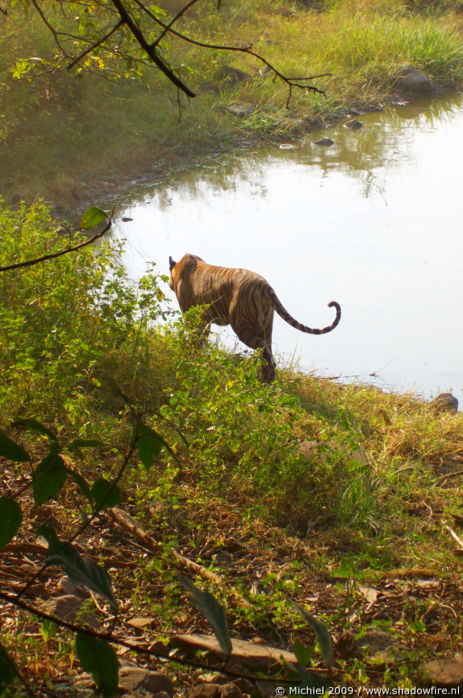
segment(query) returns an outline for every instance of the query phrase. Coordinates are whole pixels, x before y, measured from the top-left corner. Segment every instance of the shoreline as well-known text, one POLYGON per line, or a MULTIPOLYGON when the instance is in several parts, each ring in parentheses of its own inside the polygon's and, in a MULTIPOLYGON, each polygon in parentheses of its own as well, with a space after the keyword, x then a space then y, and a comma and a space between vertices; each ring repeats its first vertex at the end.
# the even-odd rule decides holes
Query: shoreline
POLYGON ((114 203, 116 209, 121 207, 116 203, 131 197, 137 188, 150 187, 161 183, 166 180, 174 173, 191 171, 209 161, 219 157, 236 153, 244 155, 248 152, 267 146, 274 146, 283 143, 295 144, 314 133, 322 133, 328 129, 343 122, 358 118, 365 114, 393 109, 420 103, 424 100, 427 105, 437 98, 461 94, 463 89, 457 87, 447 88, 437 87, 433 93, 428 95, 420 95, 392 93, 382 100, 375 100, 366 104, 355 103, 349 107, 341 107, 335 112, 328 112, 323 116, 311 116, 300 119, 293 129, 286 131, 284 135, 277 133, 264 136, 257 132, 250 132, 245 135, 234 137, 223 145, 214 141, 209 148, 201 147, 191 155, 180 154, 176 151, 166 153, 156 165, 136 167, 124 172, 124 176, 112 177, 96 181, 82 187, 71 208, 59 208, 49 201, 52 212, 58 216, 68 216, 73 210, 76 220, 90 205, 107 206, 114 203))

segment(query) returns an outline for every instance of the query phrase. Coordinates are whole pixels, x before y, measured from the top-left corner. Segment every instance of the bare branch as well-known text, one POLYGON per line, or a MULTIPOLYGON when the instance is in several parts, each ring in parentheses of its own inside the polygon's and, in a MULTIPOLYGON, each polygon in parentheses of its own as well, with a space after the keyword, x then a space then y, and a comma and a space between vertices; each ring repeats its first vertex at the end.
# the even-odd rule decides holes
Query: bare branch
POLYGON ((195 93, 170 69, 162 57, 157 53, 156 49, 148 44, 144 35, 128 12, 121 0, 111 0, 118 12, 121 19, 131 32, 140 46, 151 59, 173 84, 190 97, 194 97, 195 93))
MULTIPOLYGON (((167 33, 171 31, 171 29, 174 24, 191 6, 195 4, 199 0, 190 0, 190 2, 182 8, 172 20, 168 24, 164 26, 164 31, 160 35, 156 41, 151 45, 154 47, 158 45, 162 40, 167 33)), ((141 3, 137 3, 145 10, 145 6, 141 3)), ((159 24, 163 24, 158 20, 159 24)))
POLYGON ((326 96, 325 92, 313 85, 303 83, 322 77, 330 76, 330 72, 311 76, 301 77, 289 77, 280 72, 277 68, 266 59, 252 50, 252 43, 248 46, 232 46, 228 45, 212 44, 193 39, 173 29, 172 26, 177 19, 190 7, 198 0, 191 0, 177 15, 169 24, 166 24, 157 17, 139 0, 135 0, 136 4, 158 24, 163 27, 163 31, 152 46, 158 45, 161 39, 168 33, 186 42, 199 47, 212 50, 243 53, 252 56, 267 66, 274 74, 277 77, 288 85, 289 91, 289 95, 285 106, 288 108, 292 93, 292 87, 315 92, 326 96))

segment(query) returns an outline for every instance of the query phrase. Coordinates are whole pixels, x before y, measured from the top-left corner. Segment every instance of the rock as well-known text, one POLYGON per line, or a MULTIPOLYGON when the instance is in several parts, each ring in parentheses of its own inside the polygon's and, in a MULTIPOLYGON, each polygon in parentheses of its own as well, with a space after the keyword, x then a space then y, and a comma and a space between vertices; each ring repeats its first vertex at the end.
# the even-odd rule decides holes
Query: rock
POLYGON ((345 123, 345 127, 346 127, 352 130, 357 130, 363 127, 363 122, 357 119, 352 119, 345 123))
POLYGON ((82 615, 81 608, 84 598, 72 595, 65 595, 50 599, 40 605, 40 610, 56 616, 65 621, 71 622, 75 622, 79 613, 79 621, 83 622, 95 629, 100 625, 96 617, 91 610, 82 615))
POLYGON ((323 127, 323 122, 320 118, 313 116, 307 116, 303 117, 302 122, 307 129, 310 130, 314 130, 319 129, 323 127))
POLYGON ((335 143, 334 142, 331 138, 325 137, 315 142, 315 144, 320 146, 327 147, 331 146, 335 143))
POLYGON ((133 218, 129 217, 124 217, 120 220, 122 220, 122 222, 129 222, 133 221, 133 218))
POLYGON ((261 680, 257 680, 255 683, 258 694, 262 698, 273 698, 276 694, 275 688, 275 683, 269 681, 261 680))
POLYGON ((204 684, 191 688, 187 695, 187 698, 243 698, 243 693, 234 683, 227 683, 225 684, 204 684))
MULTIPOLYGON (((258 644, 248 641, 232 639, 233 652, 226 665, 231 671, 267 672, 269 668, 277 668, 282 662, 297 663, 295 655, 291 652, 264 645, 258 644)), ((193 654, 200 650, 205 650, 211 653, 214 657, 222 660, 226 658, 214 636, 199 634, 184 634, 175 636, 169 643, 169 648, 175 647, 187 653, 193 654)))
POLYGON ((128 620, 127 624, 137 629, 141 629, 151 625, 156 619, 153 617, 135 617, 128 620))
POLYGON ((342 633, 335 644, 335 648, 337 653, 340 657, 344 659, 361 658, 362 654, 356 641, 353 632, 347 631, 342 633))
POLYGON ((454 686, 463 687, 463 655, 459 654, 452 658, 445 658, 429 661, 424 665, 424 669, 427 676, 425 682, 436 686, 449 687, 454 686))
POLYGON ((207 83, 200 87, 199 92, 202 94, 220 94, 220 90, 221 91, 219 87, 213 83, 207 83))
POLYGON ((406 649, 399 641, 396 637, 384 631, 373 628, 366 630, 366 634, 358 640, 358 647, 364 651, 368 663, 377 665, 382 664, 394 664, 402 650, 406 649))
POLYGON ((81 599, 85 599, 90 598, 90 594, 85 588, 76 586, 67 576, 63 576, 59 582, 59 589, 64 592, 64 595, 68 595, 76 597, 80 597, 81 599))
POLYGON ((216 76, 219 80, 224 80, 226 79, 234 85, 238 84, 240 82, 250 80, 252 79, 252 76, 244 71, 228 65, 223 66, 217 71, 216 76))
POLYGON ((413 66, 409 65, 402 69, 396 80, 396 87, 400 89, 401 92, 416 95, 430 95, 434 90, 433 83, 417 69, 413 66))
POLYGON ((455 413, 458 411, 458 407, 459 403, 457 398, 452 395, 452 394, 448 392, 446 393, 442 393, 436 396, 431 402, 431 404, 436 412, 446 412, 455 413))
POLYGON ((253 112, 255 108, 253 105, 245 104, 233 104, 224 108, 235 116, 242 118, 248 116, 253 112))
POLYGON ((130 696, 147 694, 151 695, 164 692, 170 697, 174 695, 174 688, 172 682, 169 677, 162 673, 150 671, 134 665, 125 665, 120 668, 119 673, 119 689, 126 692, 130 696))

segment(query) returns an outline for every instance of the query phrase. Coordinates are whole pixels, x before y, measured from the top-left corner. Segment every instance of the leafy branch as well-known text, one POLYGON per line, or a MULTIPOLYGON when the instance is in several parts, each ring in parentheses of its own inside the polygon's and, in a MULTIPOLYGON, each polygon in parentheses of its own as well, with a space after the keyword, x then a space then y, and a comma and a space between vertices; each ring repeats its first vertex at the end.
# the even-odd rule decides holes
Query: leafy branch
POLYGON ((95 227, 106 218, 107 222, 103 229, 96 233, 91 237, 74 246, 71 245, 61 250, 28 260, 3 266, 0 266, 0 272, 9 271, 34 266, 40 263, 61 257, 67 254, 75 252, 93 243, 104 235, 111 228, 112 222, 112 218, 107 216, 105 212, 95 207, 92 207, 86 211, 82 217, 80 225, 80 230, 86 230, 95 227))

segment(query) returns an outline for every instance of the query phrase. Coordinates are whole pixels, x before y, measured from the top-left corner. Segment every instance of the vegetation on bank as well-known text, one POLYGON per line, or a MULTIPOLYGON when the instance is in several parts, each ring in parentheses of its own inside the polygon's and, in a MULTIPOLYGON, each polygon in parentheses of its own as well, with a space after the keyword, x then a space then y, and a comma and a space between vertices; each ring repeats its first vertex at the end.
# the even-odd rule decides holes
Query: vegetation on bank
MULTIPOLYGON (((273 0, 242 0, 239 4, 207 2, 196 3, 178 22, 177 29, 204 42, 237 45, 249 45, 285 75, 328 75, 312 80, 327 96, 294 89, 287 109, 288 88, 255 59, 241 54, 203 49, 171 38, 165 52, 168 63, 185 75, 198 95, 178 111, 176 92, 151 68, 118 70, 119 77, 114 77, 114 65, 104 52, 88 60, 83 73, 69 73, 64 67, 51 71, 54 49, 50 33, 31 7, 26 23, 19 4, 1 19, 0 56, 0 126, 1 192, 8 200, 21 199, 32 200, 37 193, 68 212, 84 197, 94 202, 115 185, 142 173, 154 178, 176 163, 194 160, 198 156, 262 139, 286 139, 300 135, 329 118, 347 114, 350 108, 385 102, 394 93, 397 76, 403 67, 412 63, 441 88, 459 88, 463 82, 462 4, 458 1, 366 0, 360 3, 349 0, 273 0), (231 66, 246 72, 250 79, 240 80, 227 69, 231 66), (227 108, 237 104, 246 107, 242 118, 231 113, 227 108)), ((179 9, 179 3, 165 2, 166 18, 179 9)))
MULTIPOLYGON (((132 435, 134 412, 170 446, 159 452, 150 469, 131 456, 121 485, 122 504, 157 543, 155 555, 117 527, 107 514, 100 514, 79 546, 111 572, 115 595, 120 601, 119 628, 130 634, 126 621, 134 616, 151 619, 146 637, 150 642, 184 632, 209 631, 203 619, 186 601, 172 551, 179 551, 215 577, 194 582, 212 592, 226 610, 233 636, 244 638, 262 637, 268 644, 289 650, 298 642, 313 648, 314 637, 293 608, 295 601, 323 621, 336 644, 334 684, 411 687, 423 679, 423 661, 456 652, 462 641, 461 550, 449 531, 462 530, 463 416, 437 412, 411 395, 391 395, 369 386, 342 385, 280 368, 275 384, 264 385, 258 381, 258 358, 229 354, 213 343, 199 348, 194 340, 195 314, 173 320, 163 293, 165 281, 152 270, 134 287, 121 266, 119 246, 106 240, 97 251, 88 247, 51 262, 0 275, 0 292, 4 302, 0 310, 0 430, 32 453, 34 468, 46 452, 48 437, 30 434, 11 422, 33 417, 54 431, 62 444, 81 439, 81 448, 64 451, 65 464, 91 483, 101 477, 114 478, 132 435), (392 659, 378 658, 372 647, 360 650, 361 641, 373 630, 387 633, 394 648, 392 659)), ((26 614, 3 607, 2 639, 24 676, 41 682, 77 672, 72 633, 41 628, 44 641, 37 641, 37 624, 26 614)), ((34 544, 39 523, 52 522, 61 541, 74 535, 86 510, 79 479, 68 479, 62 491, 41 507, 34 506, 24 486, 31 478, 27 467, 2 459, 2 496, 19 491, 26 516, 16 541, 34 544)), ((63 248, 63 231, 42 204, 0 211, 0 266, 63 248)), ((23 584, 30 576, 20 545, 4 551, 0 574, 3 590, 23 584)), ((179 688, 197 681, 194 671, 178 666, 170 669, 179 688)), ((46 585, 34 587, 33 599, 56 595, 59 577, 52 575, 46 585)), ((320 668, 320 651, 306 653, 307 668, 320 668)), ((110 626, 112 615, 93 608, 105 628, 110 626)))

